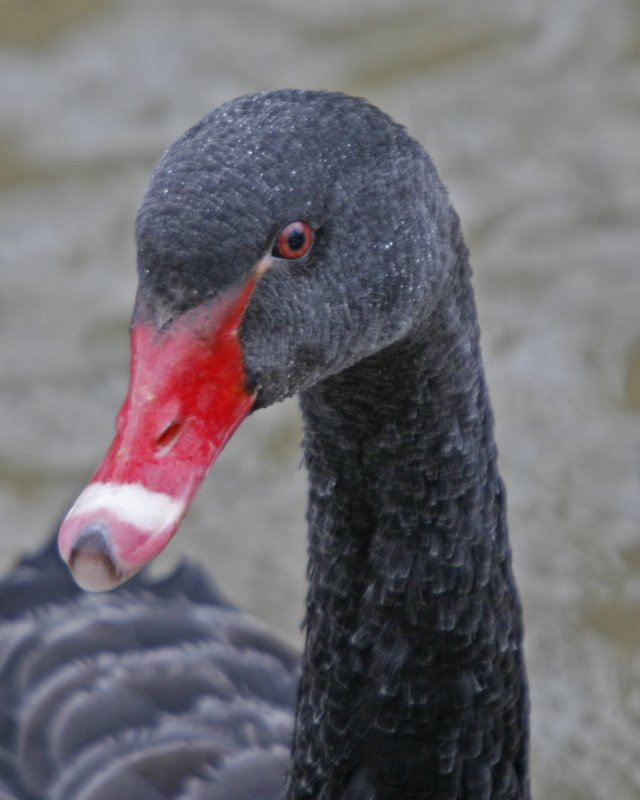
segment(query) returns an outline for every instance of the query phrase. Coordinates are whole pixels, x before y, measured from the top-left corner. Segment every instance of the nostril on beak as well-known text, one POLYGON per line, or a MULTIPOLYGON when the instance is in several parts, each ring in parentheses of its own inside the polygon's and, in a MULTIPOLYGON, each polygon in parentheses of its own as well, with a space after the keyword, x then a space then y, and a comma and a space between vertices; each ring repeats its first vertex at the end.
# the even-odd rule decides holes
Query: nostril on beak
POLYGON ((69 567, 77 583, 86 590, 97 592, 109 590, 121 582, 123 577, 114 560, 109 542, 109 537, 106 527, 101 523, 93 523, 81 533, 71 551, 69 558, 69 567))
POLYGON ((166 426, 158 436, 156 440, 156 450, 159 454, 163 454, 169 451, 175 442, 182 428, 182 421, 178 419, 173 421, 166 426))

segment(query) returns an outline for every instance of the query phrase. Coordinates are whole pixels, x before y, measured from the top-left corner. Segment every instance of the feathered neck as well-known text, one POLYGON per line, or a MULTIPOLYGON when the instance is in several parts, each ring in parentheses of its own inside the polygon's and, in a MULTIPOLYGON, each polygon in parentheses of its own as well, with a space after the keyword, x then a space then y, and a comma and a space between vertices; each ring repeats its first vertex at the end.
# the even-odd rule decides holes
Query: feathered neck
POLYGON ((309 474, 309 554, 306 641, 287 794, 289 800, 445 798, 522 800, 528 797, 528 699, 522 651, 521 610, 511 568, 503 485, 498 472, 491 410, 482 368, 475 311, 465 256, 457 287, 440 311, 403 341, 306 391, 301 398, 305 427, 305 459, 309 474))

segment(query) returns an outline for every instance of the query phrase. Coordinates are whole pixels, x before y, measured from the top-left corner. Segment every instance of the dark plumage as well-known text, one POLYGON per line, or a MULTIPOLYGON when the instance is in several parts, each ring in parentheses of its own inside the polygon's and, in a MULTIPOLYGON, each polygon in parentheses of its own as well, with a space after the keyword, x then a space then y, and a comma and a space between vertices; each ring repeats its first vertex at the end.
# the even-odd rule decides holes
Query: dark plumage
POLYGON ((211 785, 223 779, 223 788, 210 788, 206 797, 234 798, 227 777, 239 768, 262 775, 261 795, 238 792, 237 797, 278 798, 289 755, 297 657, 270 635, 260 623, 230 606, 198 571, 185 564, 165 581, 152 583, 139 576, 109 595, 90 595, 77 588, 51 542, 38 556, 23 559, 13 573, 0 584, 0 607, 3 613, 0 629, 0 771, 9 797, 59 800, 179 797, 182 781, 192 775, 188 798, 198 797, 196 776, 208 774, 211 785))
POLYGON ((2 690, 1 769, 9 797, 84 800, 108 798, 270 798, 284 790, 288 800, 525 800, 529 797, 527 698, 520 606, 511 569, 503 486, 498 472, 491 411, 482 368, 468 257, 456 215, 430 158, 402 128, 368 103, 338 94, 285 91, 241 98, 214 111, 169 148, 157 164, 138 216, 139 303, 164 331, 190 309, 213 302, 247 280, 285 224, 302 218, 314 229, 314 247, 301 261, 271 263, 255 284, 242 319, 239 338, 248 388, 257 391, 256 409, 299 392, 304 420, 304 453, 309 476, 309 588, 304 649, 289 759, 294 661, 287 649, 267 638, 257 623, 226 605, 192 568, 155 587, 139 577, 111 596, 87 596, 70 587, 50 551, 22 565, 1 586, 0 671, 2 690))

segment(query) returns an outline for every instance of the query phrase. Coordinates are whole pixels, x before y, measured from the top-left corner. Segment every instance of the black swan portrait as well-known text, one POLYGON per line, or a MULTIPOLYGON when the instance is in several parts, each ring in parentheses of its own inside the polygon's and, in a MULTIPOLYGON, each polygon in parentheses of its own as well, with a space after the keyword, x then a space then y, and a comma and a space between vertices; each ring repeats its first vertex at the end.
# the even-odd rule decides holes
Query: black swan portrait
POLYGON ((512 571, 503 486, 498 470, 492 415, 481 360, 470 266, 457 215, 427 153, 401 126, 367 102, 333 93, 288 90, 242 97, 213 111, 168 148, 155 167, 136 222, 139 284, 131 328, 132 355, 129 387, 109 452, 59 528, 57 547, 80 589, 74 584, 53 543, 19 564, 0 584, 0 800, 205 800, 413 800, 523 800, 529 797, 527 685, 522 646, 521 609, 512 571), (198 569, 186 565, 155 583, 139 571, 168 544, 213 461, 246 415, 296 394, 302 407, 304 461, 308 474, 308 582, 304 651, 300 659, 258 622, 226 601, 198 569))

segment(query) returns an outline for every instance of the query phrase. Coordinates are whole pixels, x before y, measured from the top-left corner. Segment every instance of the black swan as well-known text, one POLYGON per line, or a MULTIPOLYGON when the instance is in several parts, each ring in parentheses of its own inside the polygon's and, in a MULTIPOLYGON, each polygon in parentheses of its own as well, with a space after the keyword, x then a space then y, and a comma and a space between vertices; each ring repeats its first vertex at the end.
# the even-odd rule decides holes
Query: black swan
POLYGON ((0 585, 0 800, 146 800, 195 798, 321 800, 499 800, 528 798, 528 710, 520 605, 514 581, 490 407, 481 361, 469 262, 457 215, 429 157, 401 126, 364 101, 333 93, 289 90, 243 97, 216 109, 169 147, 156 166, 136 221, 139 285, 133 318, 131 381, 108 455, 60 527, 59 549, 80 586, 101 592, 134 577, 110 595, 84 593, 72 584, 52 545, 22 562, 0 585), (157 584, 136 573, 169 542, 211 463, 246 414, 298 393, 304 418, 304 457, 309 476, 309 552, 305 647, 301 662, 257 622, 228 604, 195 568, 186 566, 157 584))

